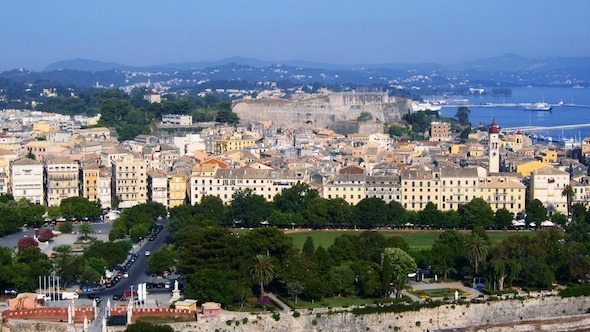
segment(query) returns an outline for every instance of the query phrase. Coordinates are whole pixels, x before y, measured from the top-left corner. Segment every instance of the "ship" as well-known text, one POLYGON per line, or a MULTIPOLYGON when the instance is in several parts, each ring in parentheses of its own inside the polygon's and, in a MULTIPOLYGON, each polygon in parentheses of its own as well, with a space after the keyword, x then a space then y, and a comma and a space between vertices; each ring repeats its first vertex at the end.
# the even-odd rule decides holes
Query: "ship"
POLYGON ((412 110, 413 112, 426 111, 428 110, 433 111, 440 111, 442 107, 441 105, 437 105, 427 102, 421 103, 417 102, 413 102, 412 105, 412 110))
POLYGON ((541 102, 539 102, 537 103, 525 106, 525 111, 550 111, 552 110, 552 106, 547 103, 541 102))

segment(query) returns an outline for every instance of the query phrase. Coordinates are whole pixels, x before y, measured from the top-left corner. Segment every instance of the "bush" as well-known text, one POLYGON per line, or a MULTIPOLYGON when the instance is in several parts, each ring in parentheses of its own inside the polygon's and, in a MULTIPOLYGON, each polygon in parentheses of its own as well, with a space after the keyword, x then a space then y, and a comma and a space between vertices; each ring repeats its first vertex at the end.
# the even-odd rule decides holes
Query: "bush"
POLYGON ((34 238, 28 237, 24 237, 20 239, 19 238, 17 245, 17 246, 19 250, 23 250, 27 248, 33 247, 37 248, 38 247, 38 243, 34 238))
POLYGON ((433 301, 429 302, 426 302, 422 304, 415 302, 408 304, 395 304, 387 306, 367 306, 360 308, 354 308, 352 311, 353 314, 357 316, 359 315, 379 313, 398 313, 412 311, 418 311, 422 308, 434 308, 442 305, 442 301, 433 301))
POLYGON ((280 314, 277 312, 276 312, 272 314, 272 316, 275 321, 279 321, 280 319, 280 314))
POLYGON ((39 241, 44 242, 51 240, 54 236, 53 231, 49 229, 45 228, 40 230, 39 231, 37 236, 39 240, 39 241))
POLYGON ((61 223, 58 228, 59 231, 63 233, 71 233, 73 229, 73 225, 71 221, 67 221, 62 223, 61 223))
POLYGON ((590 296, 590 284, 588 283, 584 283, 586 284, 582 284, 569 287, 560 291, 559 295, 563 298, 568 297, 589 296, 590 296))
POLYGON ((296 318, 300 317, 301 316, 300 312, 296 311, 293 312, 293 317, 296 318))

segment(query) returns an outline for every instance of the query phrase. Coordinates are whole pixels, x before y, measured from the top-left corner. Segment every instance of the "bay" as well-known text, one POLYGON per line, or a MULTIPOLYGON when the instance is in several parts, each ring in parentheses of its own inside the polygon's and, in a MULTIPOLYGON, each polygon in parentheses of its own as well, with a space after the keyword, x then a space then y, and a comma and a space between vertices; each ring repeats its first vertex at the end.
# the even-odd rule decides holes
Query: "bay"
MULTIPOLYGON (((494 119, 500 127, 549 126, 584 124, 590 124, 590 89, 584 88, 579 89, 573 88, 534 88, 513 88, 511 96, 474 95, 460 96, 455 98, 467 99, 471 105, 482 105, 470 107, 471 112, 469 118, 473 126, 480 124, 489 125, 494 119), (503 107, 483 107, 484 104, 538 103, 543 101, 552 104, 558 104, 562 102, 566 104, 572 103, 578 105, 583 105, 587 107, 554 106, 552 112, 545 112, 525 111, 523 106, 503 107)), ((585 137, 590 137, 590 126, 584 128, 549 130, 536 133, 545 136, 551 136, 555 141, 563 138, 574 138, 578 140, 585 137)), ((456 113, 458 107, 443 107, 440 112, 442 116, 453 117, 456 113)))

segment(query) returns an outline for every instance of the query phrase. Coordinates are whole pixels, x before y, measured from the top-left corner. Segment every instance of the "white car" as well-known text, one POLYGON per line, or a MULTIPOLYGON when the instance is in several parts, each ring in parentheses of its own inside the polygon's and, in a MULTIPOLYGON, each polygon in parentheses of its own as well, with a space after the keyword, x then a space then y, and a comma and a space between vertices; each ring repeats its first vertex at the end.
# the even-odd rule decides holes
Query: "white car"
POLYGON ((151 251, 147 250, 146 249, 145 256, 150 256, 150 252, 151 251))

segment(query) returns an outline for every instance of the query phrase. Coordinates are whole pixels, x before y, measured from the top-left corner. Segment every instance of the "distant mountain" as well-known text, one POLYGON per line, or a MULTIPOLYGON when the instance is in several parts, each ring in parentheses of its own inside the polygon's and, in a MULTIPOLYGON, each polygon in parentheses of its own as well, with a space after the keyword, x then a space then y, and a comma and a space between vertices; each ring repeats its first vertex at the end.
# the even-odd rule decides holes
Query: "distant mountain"
POLYGON ((282 61, 270 61, 241 57, 231 57, 222 59, 218 61, 210 61, 175 63, 171 63, 149 66, 134 66, 111 62, 106 62, 84 59, 65 60, 53 63, 47 66, 43 71, 66 70, 73 70, 95 72, 110 70, 148 71, 193 70, 222 66, 230 64, 242 65, 261 68, 279 65, 315 69, 338 70, 381 69, 397 70, 440 71, 463 71, 467 70, 488 71, 536 71, 577 68, 582 69, 590 69, 590 57, 562 57, 528 58, 509 53, 501 56, 462 62, 450 65, 444 65, 433 63, 393 63, 371 64, 357 64, 347 65, 296 60, 282 61))

